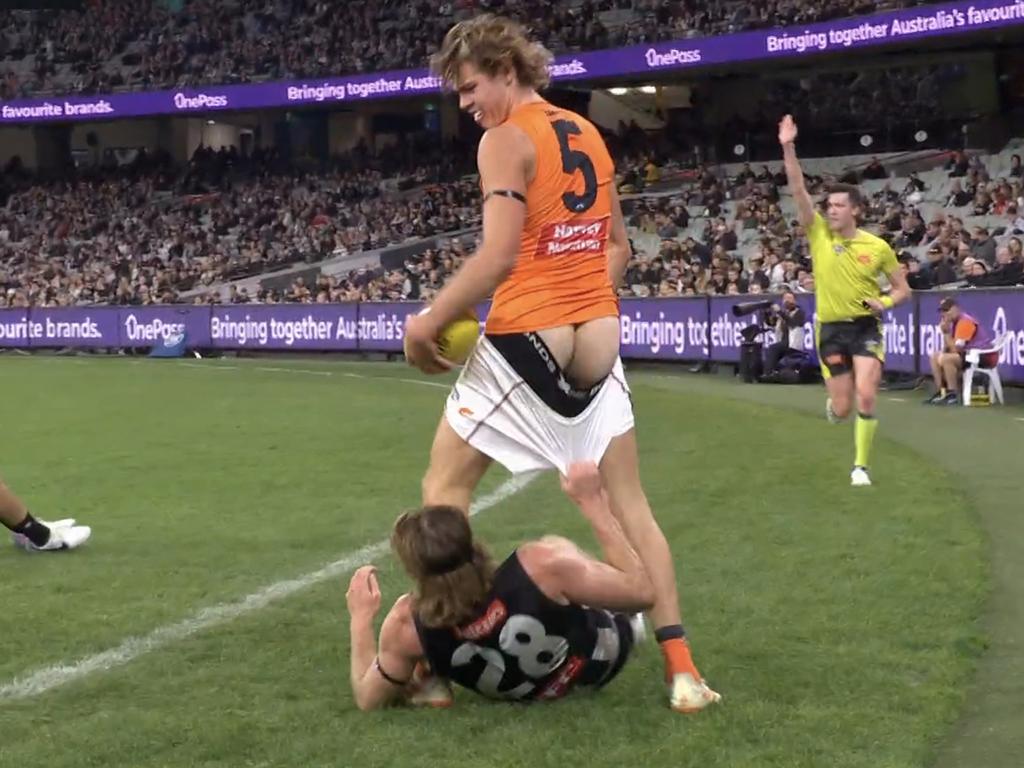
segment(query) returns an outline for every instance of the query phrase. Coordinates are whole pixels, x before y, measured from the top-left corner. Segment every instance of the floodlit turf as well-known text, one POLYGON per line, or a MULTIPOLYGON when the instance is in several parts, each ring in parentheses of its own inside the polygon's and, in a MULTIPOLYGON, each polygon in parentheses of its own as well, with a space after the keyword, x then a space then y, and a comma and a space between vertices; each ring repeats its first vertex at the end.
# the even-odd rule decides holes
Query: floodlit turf
MULTIPOLYGON (((876 448, 876 488, 849 489, 850 432, 808 415, 659 387, 642 374, 633 377, 644 480, 681 568, 685 617, 703 672, 726 699, 718 709, 687 719, 665 709, 657 650, 646 645, 611 687, 597 695, 532 707, 488 703, 461 691, 453 711, 357 713, 349 693, 344 591, 348 575, 302 590, 287 599, 38 696, 0 701, 0 766, 501 766, 811 766, 883 768, 926 765, 963 704, 963 688, 983 643, 977 624, 986 587, 984 550, 972 510, 951 479, 920 457, 882 438, 876 448)), ((390 365, 243 361, 234 364, 107 360, 1 359, 5 403, 0 471, 40 517, 73 514, 94 526, 94 540, 81 553, 33 556, 0 547, 0 685, 41 668, 87 657, 282 580, 301 577, 383 536, 398 511, 413 504, 445 390, 411 383, 409 369, 390 365)), ((593 546, 584 526, 549 474, 475 519, 478 532, 501 555, 525 537, 558 532, 593 546)), ((405 583, 389 558, 379 560, 387 602, 405 583)), ((508 476, 496 470, 484 490, 496 488, 508 476)))

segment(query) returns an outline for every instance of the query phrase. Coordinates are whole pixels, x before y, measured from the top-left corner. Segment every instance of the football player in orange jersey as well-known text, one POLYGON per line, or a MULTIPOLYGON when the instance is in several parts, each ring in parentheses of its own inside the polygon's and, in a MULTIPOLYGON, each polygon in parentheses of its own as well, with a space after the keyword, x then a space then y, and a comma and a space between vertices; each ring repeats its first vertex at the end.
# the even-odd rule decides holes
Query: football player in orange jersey
POLYGON ((552 105, 537 93, 548 83, 549 52, 528 40, 520 24, 486 14, 452 27, 432 63, 444 82, 458 92, 460 106, 484 129, 477 158, 483 197, 483 230, 480 248, 447 283, 427 312, 407 320, 405 344, 409 363, 430 374, 452 367, 437 352, 439 331, 493 294, 486 330, 450 394, 433 443, 422 489, 424 505, 451 505, 468 511, 472 494, 494 459, 513 473, 554 468, 564 475, 572 462, 597 461, 614 511, 656 586, 656 603, 650 615, 663 652, 671 707, 680 712, 696 712, 721 698, 706 685, 693 662, 681 621, 671 550, 650 508, 640 480, 631 398, 619 356, 619 309, 616 289, 631 253, 615 187, 613 162, 597 129, 582 116, 552 105))

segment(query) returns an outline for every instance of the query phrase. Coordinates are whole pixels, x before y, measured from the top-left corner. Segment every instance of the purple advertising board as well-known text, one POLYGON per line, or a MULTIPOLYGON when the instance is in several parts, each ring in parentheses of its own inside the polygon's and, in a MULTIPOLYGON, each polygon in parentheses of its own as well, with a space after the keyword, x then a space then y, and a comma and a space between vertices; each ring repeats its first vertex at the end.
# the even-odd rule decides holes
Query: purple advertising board
MULTIPOLYGON (((384 352, 403 352, 404 329, 406 318, 419 312, 425 306, 421 301, 401 301, 399 302, 367 302, 358 305, 358 328, 359 348, 365 351, 384 352)), ((477 306, 477 316, 481 323, 481 333, 484 332, 490 302, 484 302, 477 306)))
POLYGON ((913 299, 883 313, 883 347, 885 351, 885 369, 888 371, 913 374, 917 372, 918 358, 915 345, 915 324, 917 320, 916 303, 913 299))
MULTIPOLYGON (((1024 24, 1024 5, 1018 0, 966 0, 938 5, 911 8, 794 27, 755 30, 739 33, 556 56, 550 69, 553 81, 587 79, 843 51, 1024 24)), ((196 89, 21 99, 0 103, 0 124, 95 120, 166 114, 204 114, 215 111, 339 104, 375 99, 434 94, 440 90, 440 82, 426 69, 417 69, 295 81, 281 81, 244 85, 212 85, 196 89)))
POLYGON ((364 303, 358 305, 358 336, 360 348, 369 350, 387 352, 401 352, 403 348, 404 329, 406 318, 419 312, 423 307, 423 303, 416 301, 394 302, 364 303))
POLYGON ((76 347, 85 348, 116 347, 119 343, 117 312, 101 307, 91 308, 36 308, 30 312, 28 321, 29 345, 35 347, 76 347))
POLYGON ((210 317, 210 341, 212 347, 226 349, 287 350, 321 350, 354 351, 359 348, 359 333, 358 304, 242 305, 220 305, 213 307, 210 317))
POLYGON ((936 292, 918 294, 919 309, 918 346, 921 357, 919 363, 921 372, 928 372, 930 355, 941 350, 943 345, 943 337, 939 324, 939 304, 944 295, 955 295, 961 310, 974 317, 993 341, 1005 333, 1008 337, 1000 356, 1000 376, 1003 381, 1024 383, 1024 294, 1020 289, 962 291, 951 294, 936 292))
POLYGON ((181 333, 185 333, 187 337, 187 346, 191 348, 211 346, 210 324, 211 316, 211 308, 206 306, 186 306, 151 306, 122 308, 118 312, 119 346, 127 348, 144 348, 156 346, 170 341, 181 333))
POLYGON ((707 299, 702 297, 684 297, 678 298, 624 299, 620 302, 620 347, 622 357, 637 359, 688 360, 707 360, 709 353, 707 334, 708 308, 707 299))
MULTIPOLYGON (((81 348, 154 347, 184 330, 188 348, 209 347, 225 349, 401 352, 406 318, 423 308, 423 302, 383 302, 358 304, 176 306, 0 309, 0 348, 76 347, 81 348)), ((739 362, 742 329, 758 318, 752 315, 737 318, 732 312, 736 303, 775 297, 764 296, 622 299, 620 340, 623 359, 739 362)), ((928 373, 928 356, 942 346, 942 336, 938 326, 938 303, 946 293, 918 292, 910 302, 886 313, 883 319, 887 371, 928 373)), ((1005 333, 1008 339, 1001 356, 1001 374, 1006 381, 1024 384, 1024 289, 954 291, 963 309, 977 319, 993 339, 1005 333)), ((814 297, 800 294, 798 300, 807 313, 803 348, 814 358, 814 297)), ((485 324, 489 305, 486 301, 477 307, 478 316, 485 324)), ((774 341, 773 331, 761 336, 764 346, 774 341)))

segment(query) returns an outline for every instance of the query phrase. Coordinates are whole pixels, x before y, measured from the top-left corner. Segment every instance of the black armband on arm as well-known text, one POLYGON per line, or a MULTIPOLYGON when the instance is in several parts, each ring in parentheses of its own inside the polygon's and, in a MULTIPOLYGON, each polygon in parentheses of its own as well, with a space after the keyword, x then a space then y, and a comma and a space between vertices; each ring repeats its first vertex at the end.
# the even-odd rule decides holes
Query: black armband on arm
POLYGON ((501 190, 493 190, 485 195, 482 202, 485 202, 493 196, 501 196, 517 200, 525 204, 527 201, 525 195, 515 190, 499 189, 501 190))
POLYGON ((398 680, 390 675, 384 670, 379 661, 379 656, 374 661, 374 665, 377 670, 384 679, 391 684, 400 687, 406 686, 410 681, 403 682, 398 680))

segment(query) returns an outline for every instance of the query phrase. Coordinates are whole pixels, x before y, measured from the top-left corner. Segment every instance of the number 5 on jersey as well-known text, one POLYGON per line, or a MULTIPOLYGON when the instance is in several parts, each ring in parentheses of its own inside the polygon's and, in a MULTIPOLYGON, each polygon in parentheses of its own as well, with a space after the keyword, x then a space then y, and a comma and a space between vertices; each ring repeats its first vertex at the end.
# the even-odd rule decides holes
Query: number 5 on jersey
POLYGON ((566 209, 574 213, 582 213, 590 209, 596 201, 598 184, 596 172, 592 159, 585 152, 572 149, 569 142, 570 136, 581 135, 581 130, 577 123, 565 119, 553 121, 551 124, 558 138, 563 170, 567 175, 574 175, 578 171, 582 174, 584 185, 582 195, 571 191, 563 194, 561 199, 566 209))

